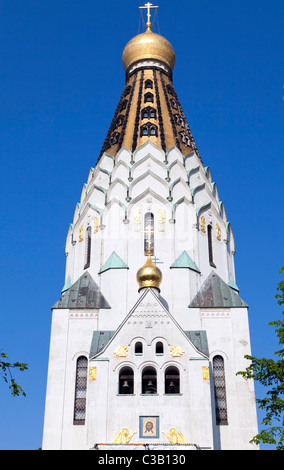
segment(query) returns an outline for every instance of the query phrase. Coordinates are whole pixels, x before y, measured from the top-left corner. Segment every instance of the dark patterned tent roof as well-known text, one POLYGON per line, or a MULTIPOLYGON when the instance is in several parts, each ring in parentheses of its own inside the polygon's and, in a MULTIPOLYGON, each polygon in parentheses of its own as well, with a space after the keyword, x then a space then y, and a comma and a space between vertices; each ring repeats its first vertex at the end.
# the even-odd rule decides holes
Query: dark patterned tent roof
POLYGON ((189 305, 189 308, 196 308, 200 307, 207 308, 220 308, 225 307, 230 308, 245 307, 249 306, 241 298, 235 290, 234 290, 219 277, 213 270, 205 281, 200 290, 196 296, 189 305))
POLYGON ((85 272, 69 289, 63 292, 61 298, 54 304, 53 309, 79 309, 110 309, 110 306, 102 294, 98 286, 88 272, 85 272))

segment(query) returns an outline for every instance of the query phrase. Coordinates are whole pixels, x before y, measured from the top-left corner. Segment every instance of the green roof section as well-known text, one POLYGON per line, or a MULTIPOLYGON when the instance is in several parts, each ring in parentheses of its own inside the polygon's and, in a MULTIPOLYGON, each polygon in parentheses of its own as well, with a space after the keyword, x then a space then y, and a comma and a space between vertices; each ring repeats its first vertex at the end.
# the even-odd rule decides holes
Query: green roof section
POLYGON ((93 357, 100 351, 105 347, 115 333, 115 331, 101 330, 97 330, 99 331, 94 331, 93 334, 90 351, 90 359, 93 357))
POLYGON ((195 271, 199 273, 200 273, 200 270, 199 269, 193 261, 186 251, 183 251, 179 257, 176 260, 170 267, 171 268, 187 268, 195 271))
POLYGON ((232 288, 219 277, 216 272, 212 271, 203 284, 200 289, 198 293, 189 305, 189 308, 228 308, 249 307, 241 298, 236 291, 232 288))
POLYGON ((123 260, 117 255, 115 251, 110 255, 110 256, 106 262, 101 268, 99 272, 99 274, 100 274, 110 269, 129 269, 129 268, 123 260))
POLYGON ((233 289, 239 292, 239 289, 233 277, 231 276, 233 275, 230 275, 229 282, 229 286, 233 289))
POLYGON ((102 294, 98 286, 89 273, 86 271, 70 288, 62 292, 61 298, 54 304, 53 309, 110 309, 110 306, 102 294))

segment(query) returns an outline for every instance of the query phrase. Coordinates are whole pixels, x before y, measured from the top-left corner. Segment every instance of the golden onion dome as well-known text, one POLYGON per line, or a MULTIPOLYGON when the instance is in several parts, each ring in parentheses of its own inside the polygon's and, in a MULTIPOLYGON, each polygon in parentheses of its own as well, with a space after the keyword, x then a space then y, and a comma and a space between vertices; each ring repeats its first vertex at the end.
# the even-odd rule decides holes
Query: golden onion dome
POLYGON ((169 41, 160 35, 152 32, 150 26, 147 26, 147 30, 143 33, 136 36, 128 42, 123 51, 122 60, 125 71, 127 71, 133 63, 143 60, 152 59, 160 61, 169 66, 172 71, 175 63, 175 53, 173 48, 169 41))
POLYGON ((139 287, 139 291, 143 288, 151 287, 159 289, 162 279, 162 274, 161 270, 153 263, 150 253, 144 265, 137 271, 137 275, 136 276, 139 287))

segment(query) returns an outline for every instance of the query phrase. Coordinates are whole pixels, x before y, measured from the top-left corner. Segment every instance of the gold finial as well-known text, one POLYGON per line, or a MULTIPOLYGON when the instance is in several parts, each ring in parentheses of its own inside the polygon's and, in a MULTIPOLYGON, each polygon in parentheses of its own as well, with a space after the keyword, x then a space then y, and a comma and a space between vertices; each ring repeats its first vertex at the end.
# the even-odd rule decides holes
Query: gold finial
POLYGON ((162 279, 162 273, 160 269, 153 263, 151 256, 150 252, 145 263, 137 272, 137 276, 136 276, 139 287, 138 291, 139 291, 143 288, 151 287, 156 288, 160 291, 159 287, 161 283, 162 279))
POLYGON ((144 5, 144 6, 138 8, 141 9, 147 9, 147 16, 146 31, 151 31, 151 21, 150 23, 151 13, 150 15, 151 8, 158 8, 158 6, 154 6, 149 2, 144 5))

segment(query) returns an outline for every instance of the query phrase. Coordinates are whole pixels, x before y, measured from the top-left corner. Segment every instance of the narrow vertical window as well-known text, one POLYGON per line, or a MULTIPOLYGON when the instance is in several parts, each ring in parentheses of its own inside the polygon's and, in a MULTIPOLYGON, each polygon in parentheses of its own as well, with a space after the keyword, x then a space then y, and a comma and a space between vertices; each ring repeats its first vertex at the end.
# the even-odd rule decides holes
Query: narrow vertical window
POLYGON ((86 231, 85 252, 85 260, 84 269, 88 268, 90 266, 91 254, 91 226, 89 226, 86 231))
POLYGON ((156 345, 155 349, 156 355, 163 355, 164 351, 163 344, 162 342, 157 342, 156 345))
POLYGON ((145 214, 144 221, 144 254, 146 255, 150 254, 151 256, 154 255, 154 215, 149 212, 145 214))
POLYGON ((87 379, 88 367, 88 362, 87 357, 81 356, 77 359, 76 370, 75 397, 74 410, 74 417, 73 424, 78 425, 85 425, 86 405, 87 379))
POLYGON ((135 355, 142 355, 143 353, 143 346, 141 342, 136 342, 135 347, 135 355))
POLYGON ((224 425, 228 424, 227 413, 226 388, 225 380, 224 359, 220 355, 213 357, 213 368, 214 388, 215 398, 216 420, 216 425, 224 425))
POLYGON ((216 267, 215 263, 214 262, 213 251, 213 247, 212 230, 212 226, 210 225, 209 224, 207 228, 208 236, 208 244, 209 262, 210 266, 215 267, 216 267))

